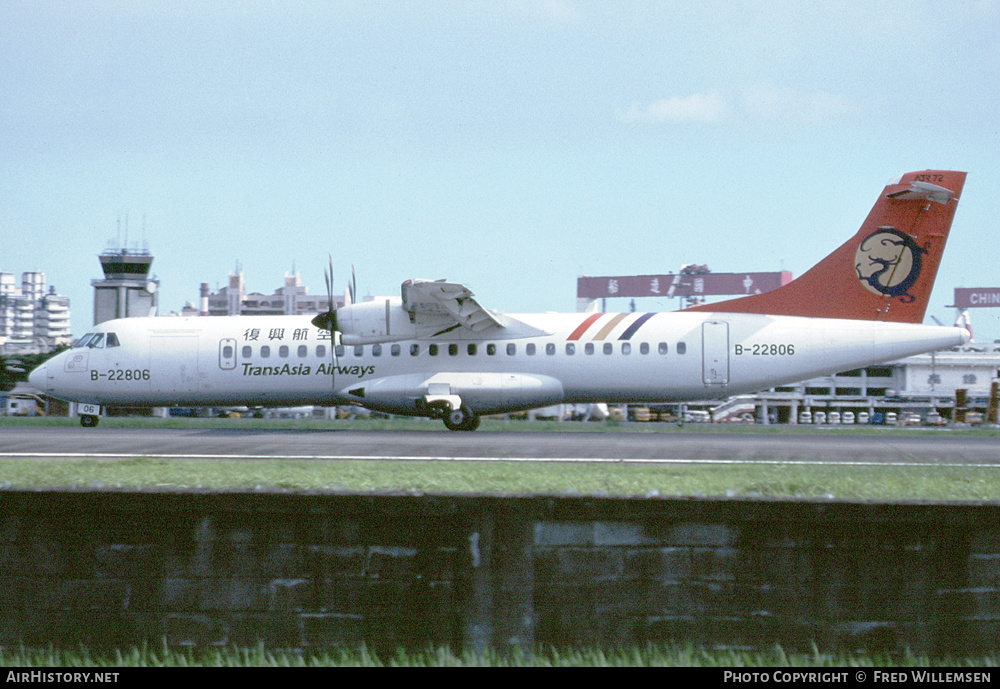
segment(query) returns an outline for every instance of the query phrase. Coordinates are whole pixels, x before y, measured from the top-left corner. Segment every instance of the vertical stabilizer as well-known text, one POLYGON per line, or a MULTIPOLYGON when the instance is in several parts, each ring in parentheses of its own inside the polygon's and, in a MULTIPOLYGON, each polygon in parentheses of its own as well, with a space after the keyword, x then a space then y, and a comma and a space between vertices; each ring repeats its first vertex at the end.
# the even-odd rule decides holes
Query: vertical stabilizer
POLYGON ((889 183, 884 189, 857 234, 801 276, 784 286, 765 293, 686 309, 690 311, 728 312, 919 323, 923 320, 938 268, 966 176, 965 172, 936 170, 907 173, 889 183))

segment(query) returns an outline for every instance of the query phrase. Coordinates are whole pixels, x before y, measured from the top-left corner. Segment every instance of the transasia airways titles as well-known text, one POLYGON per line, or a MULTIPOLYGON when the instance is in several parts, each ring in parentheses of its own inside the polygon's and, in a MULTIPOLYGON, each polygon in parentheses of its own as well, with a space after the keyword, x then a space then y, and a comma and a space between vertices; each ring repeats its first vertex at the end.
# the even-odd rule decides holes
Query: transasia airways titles
MULTIPOLYGON (((858 232, 796 280, 770 292, 668 313, 617 313, 509 314, 482 307, 467 286, 446 281, 406 280, 398 297, 349 304, 312 317, 292 316, 121 319, 103 323, 31 373, 31 384, 52 396, 78 403, 83 426, 95 426, 105 406, 222 406, 359 405, 388 413, 437 417, 451 430, 474 430, 481 415, 516 411, 561 403, 627 402, 650 403, 721 398, 963 344, 970 337, 964 329, 921 325, 966 175, 960 171, 928 170, 904 174, 886 184, 858 232)), ((823 241, 819 232, 807 230, 788 241, 823 241)), ((821 180, 808 188, 824 189, 821 180)))
POLYGON ((375 366, 352 366, 348 367, 329 365, 322 363, 316 366, 315 373, 311 366, 303 364, 294 365, 286 364, 278 366, 263 366, 245 362, 242 366, 243 376, 307 376, 312 375, 329 376, 333 375, 362 377, 375 375, 375 366))

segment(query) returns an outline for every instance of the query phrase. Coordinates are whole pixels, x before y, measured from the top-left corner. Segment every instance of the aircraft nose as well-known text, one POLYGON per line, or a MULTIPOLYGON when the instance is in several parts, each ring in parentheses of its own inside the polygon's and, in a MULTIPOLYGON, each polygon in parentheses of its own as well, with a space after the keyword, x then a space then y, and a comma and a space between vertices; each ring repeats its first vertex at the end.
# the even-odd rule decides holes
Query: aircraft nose
POLYGON ((44 391, 48 391, 47 366, 45 362, 31 372, 28 377, 30 384, 37 389, 44 391))

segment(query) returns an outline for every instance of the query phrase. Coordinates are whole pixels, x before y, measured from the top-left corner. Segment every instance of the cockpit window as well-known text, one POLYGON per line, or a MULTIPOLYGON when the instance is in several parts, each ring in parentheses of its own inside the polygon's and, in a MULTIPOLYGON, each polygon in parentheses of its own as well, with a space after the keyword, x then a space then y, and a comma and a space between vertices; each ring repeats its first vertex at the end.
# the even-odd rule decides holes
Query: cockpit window
POLYGON ((120 346, 120 343, 115 333, 109 332, 106 336, 106 347, 110 348, 120 346))
MULTIPOLYGON (((88 333, 83 336, 74 344, 74 348, 80 348, 84 347, 93 348, 103 348, 105 335, 104 333, 88 333)), ((111 345, 109 340, 109 346, 118 346, 117 343, 117 338, 114 339, 116 344, 111 345)))

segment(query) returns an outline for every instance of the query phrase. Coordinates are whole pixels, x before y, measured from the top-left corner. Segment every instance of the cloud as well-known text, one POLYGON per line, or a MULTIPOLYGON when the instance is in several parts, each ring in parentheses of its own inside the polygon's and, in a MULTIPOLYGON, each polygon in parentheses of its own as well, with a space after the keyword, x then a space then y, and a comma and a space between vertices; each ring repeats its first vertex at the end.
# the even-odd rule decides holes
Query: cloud
POLYGON ((834 121, 852 118, 861 111, 860 105, 848 96, 822 91, 800 91, 771 84, 761 83, 748 88, 742 93, 742 108, 747 115, 758 120, 813 123, 834 121))
POLYGON ((716 122, 726 119, 729 113, 729 106, 720 95, 713 93, 691 94, 685 97, 673 97, 661 99, 646 105, 634 103, 625 111, 619 115, 625 123, 707 123, 716 122))
POLYGON ((744 89, 738 98, 730 99, 718 93, 710 92, 664 98, 645 104, 636 102, 620 113, 619 118, 625 123, 668 124, 713 123, 736 119, 748 121, 790 123, 828 123, 853 119, 864 110, 859 102, 845 95, 820 90, 802 91, 766 83, 760 83, 744 89))

